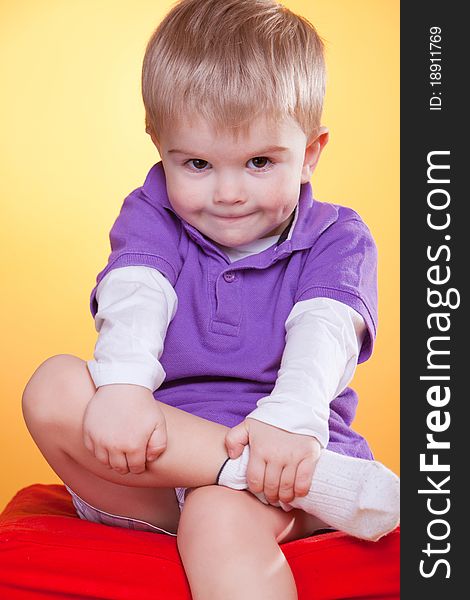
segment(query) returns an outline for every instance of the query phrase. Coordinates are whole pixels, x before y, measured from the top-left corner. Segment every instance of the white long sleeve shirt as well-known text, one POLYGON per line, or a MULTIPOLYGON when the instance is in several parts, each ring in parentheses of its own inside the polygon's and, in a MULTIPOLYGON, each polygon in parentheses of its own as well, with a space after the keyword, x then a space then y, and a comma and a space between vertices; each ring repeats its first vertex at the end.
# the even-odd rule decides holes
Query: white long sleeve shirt
MULTIPOLYGON (((248 416, 290 432, 314 436, 324 448, 329 440, 328 430, 329 404, 348 384, 353 376, 366 328, 363 317, 347 305, 328 298, 316 298, 296 303, 286 321, 286 344, 274 389, 271 394, 259 400, 256 408, 248 416)), ((112 270, 102 280, 97 289, 98 312, 95 317, 95 327, 99 333, 94 352, 94 359, 86 362, 96 388, 108 384, 123 383, 140 385, 154 392, 166 378, 159 360, 163 350, 166 331, 177 310, 178 299, 174 289, 165 277, 157 270, 147 266, 129 266, 112 270)), ((232 262, 265 249, 277 241, 278 237, 260 239, 236 249, 221 247, 232 262)))

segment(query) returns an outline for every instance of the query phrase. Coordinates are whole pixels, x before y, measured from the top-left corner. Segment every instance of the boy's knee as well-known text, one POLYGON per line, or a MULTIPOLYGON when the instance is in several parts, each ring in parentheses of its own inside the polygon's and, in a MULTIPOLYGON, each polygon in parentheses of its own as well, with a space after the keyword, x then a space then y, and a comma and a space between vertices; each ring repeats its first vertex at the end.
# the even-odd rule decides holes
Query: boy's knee
POLYGON ((65 354, 59 354, 51 357, 45 360, 35 371, 27 383, 22 395, 22 408, 24 417, 27 423, 31 419, 48 421, 51 416, 51 411, 57 404, 57 397, 61 395, 61 403, 65 402, 67 395, 65 390, 74 384, 74 373, 77 373, 83 361, 76 356, 65 354))
POLYGON ((256 525, 256 511, 252 511, 254 503, 259 502, 253 497, 249 497, 248 492, 229 489, 221 486, 212 485, 193 489, 186 498, 184 508, 180 520, 178 532, 179 543, 193 542, 210 540, 214 543, 221 544, 226 540, 233 544, 234 538, 244 530, 252 530, 256 525))

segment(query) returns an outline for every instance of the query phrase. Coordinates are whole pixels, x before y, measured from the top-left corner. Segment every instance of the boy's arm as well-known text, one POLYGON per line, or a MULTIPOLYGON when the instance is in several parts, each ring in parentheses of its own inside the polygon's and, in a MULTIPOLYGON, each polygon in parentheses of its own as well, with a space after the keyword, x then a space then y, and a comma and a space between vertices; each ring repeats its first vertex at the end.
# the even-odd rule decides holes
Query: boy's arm
POLYGON ((175 314, 177 306, 177 296, 172 286, 162 274, 154 268, 142 266, 131 266, 113 269, 101 281, 97 290, 98 311, 95 317, 95 326, 99 334, 94 353, 94 359, 86 362, 96 387, 111 384, 134 384, 143 386, 153 392, 160 386, 166 375, 158 360, 163 352, 163 344, 168 326, 175 314))
POLYGON ((345 304, 328 298, 316 298, 296 303, 286 321, 286 343, 276 384, 270 395, 262 398, 257 402, 257 408, 247 416, 293 433, 308 435, 317 438, 322 446, 326 447, 329 437, 328 428, 329 404, 347 385, 353 377, 363 339, 366 333, 366 326, 361 315, 345 304))
POLYGON ((250 443, 250 457, 246 473, 249 489, 256 494, 262 492, 269 503, 277 506, 278 499, 288 504, 296 496, 305 496, 310 488, 314 470, 321 446, 327 446, 328 440, 329 403, 349 382, 353 375, 366 329, 363 318, 352 308, 340 302, 328 298, 319 297, 299 302, 295 305, 286 322, 286 343, 276 384, 271 394, 259 400, 256 409, 241 423, 228 432, 225 440, 230 458, 237 458, 246 444, 250 443))
POLYGON ((94 458, 123 475, 130 472, 138 474, 146 470, 146 462, 156 459, 166 448, 166 426, 164 417, 153 397, 152 392, 160 386, 165 377, 165 372, 159 362, 168 325, 175 313, 177 301, 176 295, 170 284, 156 269, 142 266, 129 266, 114 269, 105 276, 97 287, 97 311, 95 317, 95 325, 99 335, 95 349, 95 358, 87 363, 92 379, 98 389, 88 404, 83 418, 83 442, 94 458))

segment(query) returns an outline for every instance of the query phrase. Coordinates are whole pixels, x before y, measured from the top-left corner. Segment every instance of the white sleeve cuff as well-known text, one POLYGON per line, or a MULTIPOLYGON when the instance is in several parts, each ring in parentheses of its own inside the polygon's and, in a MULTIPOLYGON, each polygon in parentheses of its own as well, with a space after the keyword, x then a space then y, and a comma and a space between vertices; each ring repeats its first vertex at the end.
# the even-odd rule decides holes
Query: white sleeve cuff
POLYGON ((105 364, 99 363, 95 360, 88 360, 87 365, 91 377, 96 387, 112 384, 133 384, 148 388, 153 393, 164 381, 166 374, 160 363, 156 362, 153 368, 148 365, 142 364, 119 363, 113 362, 109 364, 105 364))
POLYGON ((315 437, 324 449, 327 445, 329 440, 328 417, 322 418, 313 414, 313 410, 302 402, 297 402, 293 397, 285 398, 273 395, 262 398, 258 401, 256 409, 246 416, 255 419, 292 433, 301 434, 315 437))

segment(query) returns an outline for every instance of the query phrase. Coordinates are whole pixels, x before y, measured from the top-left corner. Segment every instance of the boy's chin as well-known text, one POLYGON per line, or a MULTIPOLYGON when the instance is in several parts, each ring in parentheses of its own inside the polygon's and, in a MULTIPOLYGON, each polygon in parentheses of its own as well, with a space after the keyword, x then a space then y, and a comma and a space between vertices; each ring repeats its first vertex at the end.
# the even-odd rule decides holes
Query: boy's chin
POLYGON ((235 238, 229 237, 225 238, 224 236, 217 236, 211 238, 214 242, 222 246, 230 248, 235 248, 239 246, 247 244, 254 240, 248 237, 233 239, 235 238))
POLYGON ((205 230, 199 229, 203 234, 217 244, 227 247, 232 248, 249 243, 255 239, 252 232, 237 231, 236 229, 228 226, 224 227, 222 223, 221 226, 217 228, 212 227, 205 230))

